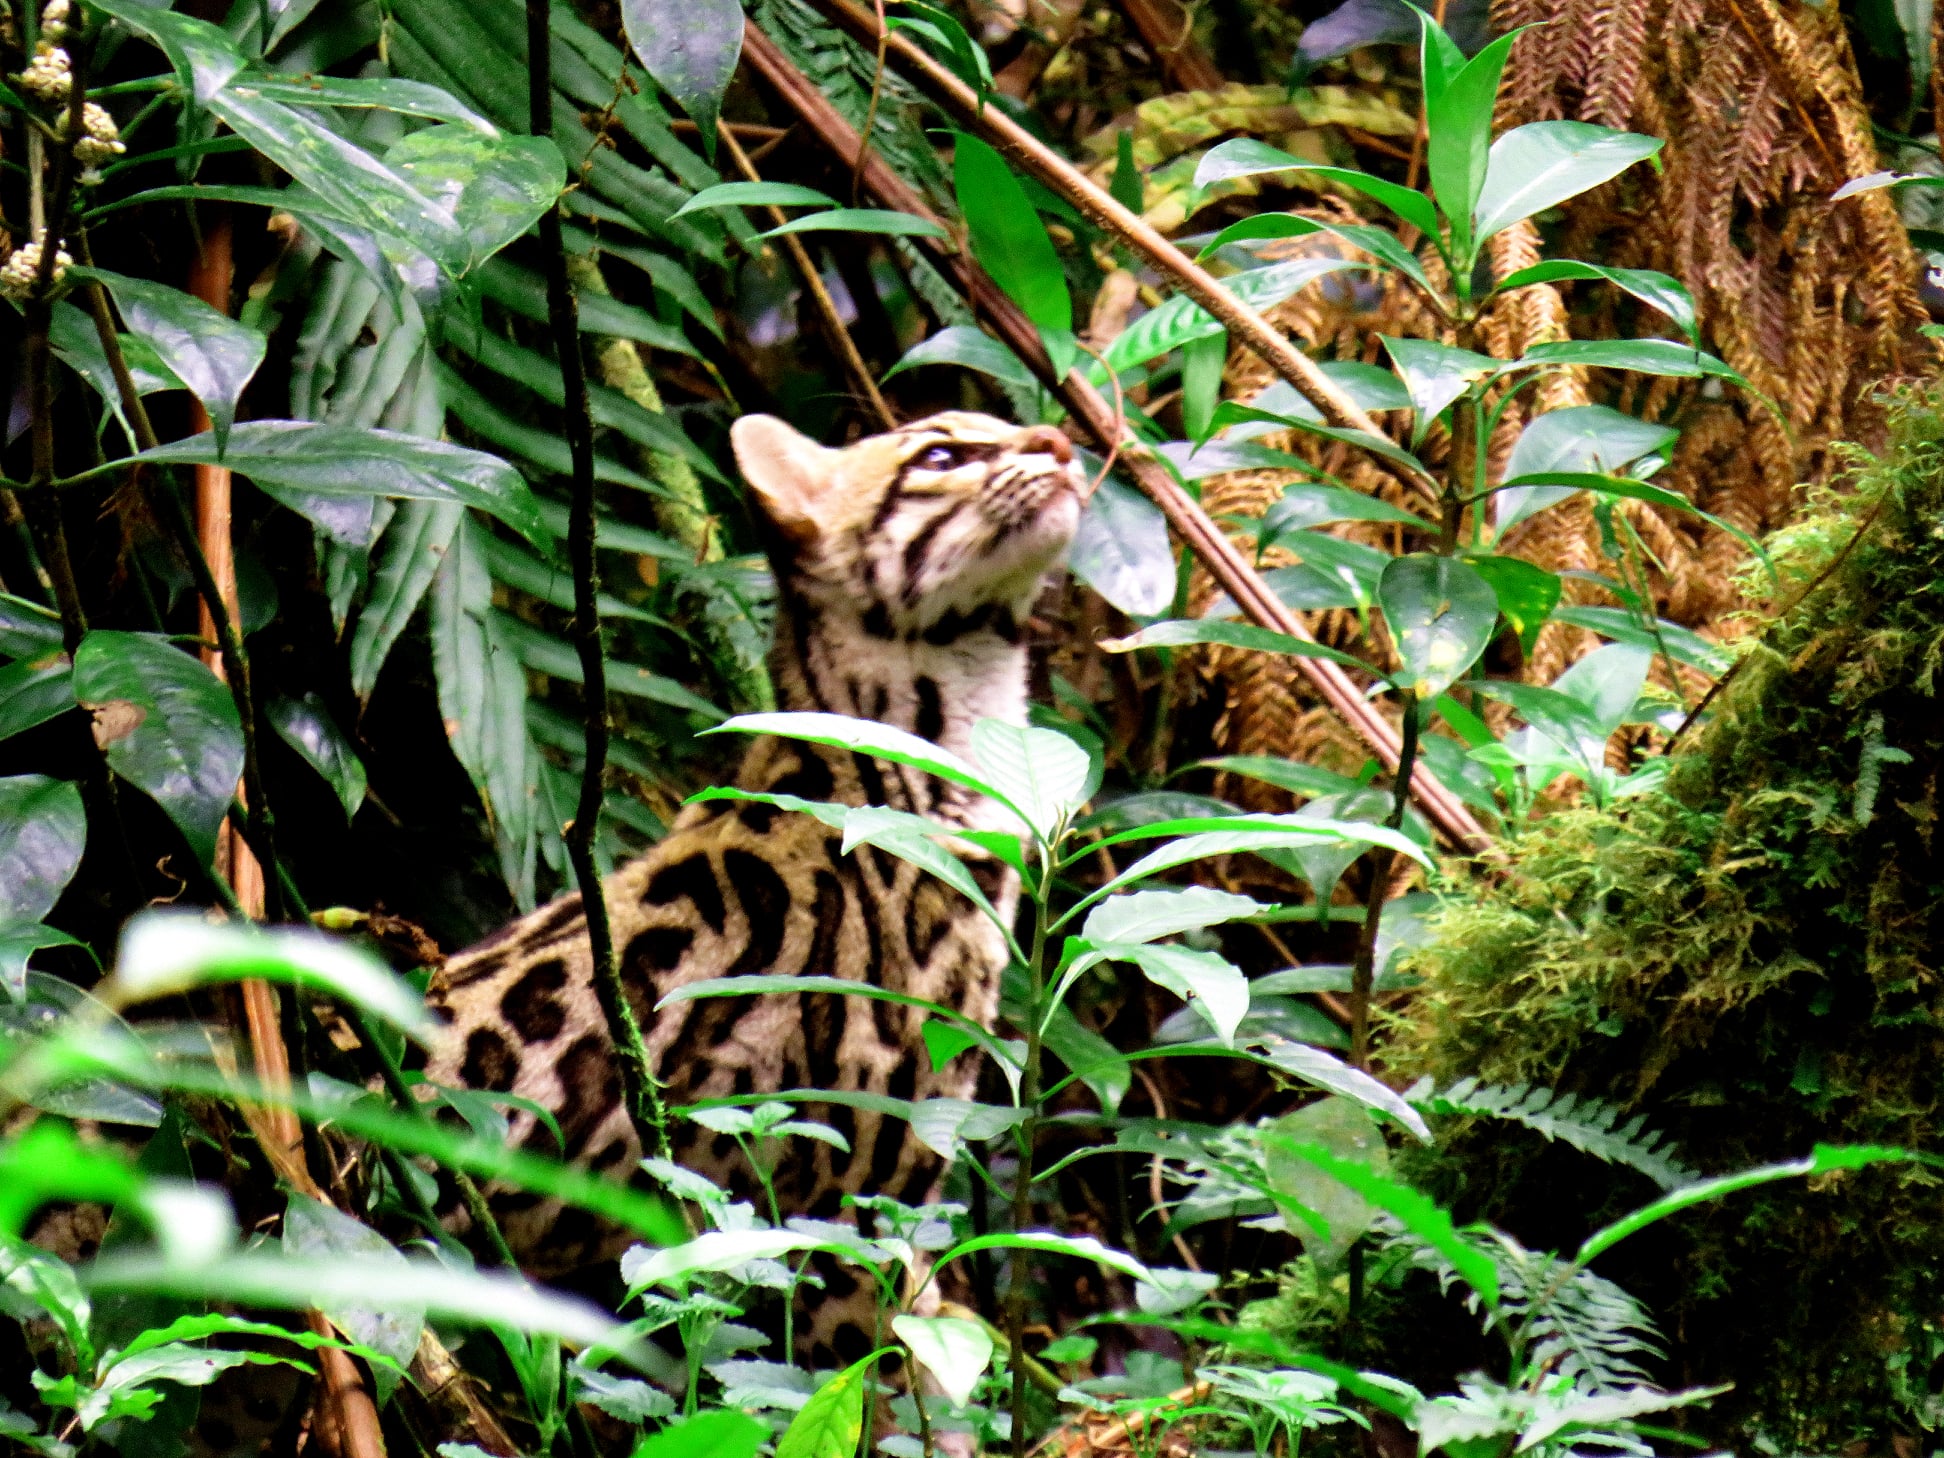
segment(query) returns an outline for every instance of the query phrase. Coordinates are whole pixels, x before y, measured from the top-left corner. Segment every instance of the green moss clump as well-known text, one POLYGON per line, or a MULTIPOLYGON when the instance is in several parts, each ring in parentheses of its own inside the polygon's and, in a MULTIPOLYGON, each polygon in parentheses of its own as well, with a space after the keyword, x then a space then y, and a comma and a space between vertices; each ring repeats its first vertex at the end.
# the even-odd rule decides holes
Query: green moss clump
MULTIPOLYGON (((1818 1141, 1896 1144, 1944 1154, 1944 867, 1936 853, 1938 775, 1944 748, 1944 391, 1901 396, 1889 449, 1879 460, 1857 455, 1845 489, 1814 494, 1801 521, 1772 543, 1787 602, 1828 567, 1865 522, 1866 534, 1825 580, 1770 631, 1723 697, 1711 727, 1676 759, 1665 796, 1551 815, 1505 849, 1502 869, 1451 898, 1416 965, 1428 987, 1393 1027, 1386 1057, 1392 1075, 1523 1081, 1615 1100, 1675 1136, 1689 1162, 1710 1173, 1803 1155, 1818 1141)), ((1734 1381, 1735 1391, 1697 1421, 1721 1442, 1760 1436, 1793 1451, 1824 1451, 1938 1423, 1944 1386, 1944 1182, 1935 1170, 1900 1165, 1763 1188, 1677 1218, 1605 1256, 1599 1270, 1645 1299, 1669 1335, 1668 1383, 1734 1381)), ((1653 1185, 1508 1125, 1474 1121, 1409 1171, 1468 1218, 1489 1218, 1531 1244, 1568 1249, 1602 1220, 1652 1198, 1653 1185)))

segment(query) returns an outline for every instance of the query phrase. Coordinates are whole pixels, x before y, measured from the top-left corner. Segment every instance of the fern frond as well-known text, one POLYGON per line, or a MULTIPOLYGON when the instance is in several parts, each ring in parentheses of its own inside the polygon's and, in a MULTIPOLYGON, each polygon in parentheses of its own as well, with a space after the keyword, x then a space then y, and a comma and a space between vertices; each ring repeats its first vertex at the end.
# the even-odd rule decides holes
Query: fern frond
POLYGON ((1604 1101, 1520 1083, 1509 1085, 1485 1084, 1467 1077, 1439 1094, 1427 1078, 1405 1093, 1407 1100, 1426 1114, 1496 1118, 1516 1123, 1608 1162, 1635 1169, 1667 1190, 1700 1179, 1700 1173, 1685 1163, 1667 1135, 1646 1128, 1644 1114, 1623 1121, 1621 1108, 1604 1101))

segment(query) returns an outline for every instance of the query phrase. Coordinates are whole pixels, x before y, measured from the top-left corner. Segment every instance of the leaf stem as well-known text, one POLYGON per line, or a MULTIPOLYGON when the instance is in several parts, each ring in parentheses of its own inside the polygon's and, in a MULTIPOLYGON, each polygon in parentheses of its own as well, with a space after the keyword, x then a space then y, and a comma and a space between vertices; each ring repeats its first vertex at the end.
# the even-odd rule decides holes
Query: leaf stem
MULTIPOLYGON (((1030 991, 1025 1028, 1027 1046, 1020 1090, 1020 1106, 1026 1115, 1018 1127, 1019 1162, 1013 1193, 1012 1225, 1016 1235, 1031 1224, 1034 1151, 1039 1121, 1043 1011, 1040 1005, 1045 995, 1045 956, 1050 924, 1050 890, 1053 881, 1050 850, 1042 846, 1040 875, 1033 891, 1034 928, 1028 964, 1030 991)), ((1013 1458, 1026 1458, 1028 1360, 1025 1348, 1027 1251, 1015 1248, 1009 1260, 1006 1312, 1012 1385, 1011 1402, 1013 1458)))
MULTIPOLYGON (((583 675, 584 759, 576 816, 562 835, 580 893, 589 937, 595 985, 621 1076, 628 1112, 643 1151, 670 1158, 668 1119, 642 1030, 621 983, 602 884, 594 855, 609 742, 606 678, 599 617, 594 504, 594 441, 584 358, 580 346, 577 302, 570 280, 558 202, 538 219, 546 273, 549 325, 563 384, 563 410, 572 466, 569 526, 569 554, 575 606, 571 633, 583 675)), ((551 74, 550 0, 526 0, 529 129, 535 137, 551 137, 553 93, 551 74)))
MULTIPOLYGON (((1349 1004, 1351 1015, 1351 1039, 1350 1064, 1362 1072, 1369 1069, 1369 1011, 1374 981, 1375 947, 1384 905, 1388 896, 1397 853, 1388 847, 1379 847, 1375 857, 1365 913, 1353 961, 1349 1004)), ((1400 692, 1403 709, 1400 760, 1389 813, 1385 823, 1391 829, 1400 829, 1410 797, 1409 784, 1415 765, 1419 739, 1419 716, 1416 695, 1407 689, 1400 692)))

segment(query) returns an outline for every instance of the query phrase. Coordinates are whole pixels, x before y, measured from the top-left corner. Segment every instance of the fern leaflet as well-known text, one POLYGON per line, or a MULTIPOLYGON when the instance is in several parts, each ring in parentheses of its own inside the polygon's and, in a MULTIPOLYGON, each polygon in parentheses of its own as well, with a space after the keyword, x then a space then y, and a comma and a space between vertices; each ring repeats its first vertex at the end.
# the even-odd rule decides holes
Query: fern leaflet
POLYGON ((1466 1077, 1439 1094, 1428 1079, 1420 1080, 1404 1097, 1426 1114, 1498 1118, 1514 1122, 1603 1160, 1638 1170, 1667 1191, 1692 1182, 1701 1175, 1685 1163, 1667 1136, 1646 1128, 1644 1114, 1622 1121, 1622 1110, 1615 1104, 1526 1084, 1496 1085, 1466 1077))

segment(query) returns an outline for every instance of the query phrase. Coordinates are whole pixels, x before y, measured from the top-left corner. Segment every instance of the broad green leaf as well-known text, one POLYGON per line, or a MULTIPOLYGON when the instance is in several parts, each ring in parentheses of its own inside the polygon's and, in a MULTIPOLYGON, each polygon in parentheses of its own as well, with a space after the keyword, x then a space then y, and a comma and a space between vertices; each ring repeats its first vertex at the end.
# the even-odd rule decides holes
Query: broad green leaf
POLYGON ((343 78, 313 73, 294 77, 253 72, 236 78, 231 85, 288 105, 377 110, 460 124, 489 135, 497 131, 491 123, 442 88, 422 82, 391 77, 343 78))
POLYGON ((1183 769, 1206 769, 1240 775, 1267 783, 1301 796, 1332 795, 1360 788, 1357 780, 1306 763, 1264 755, 1219 756, 1196 762, 1183 769))
POLYGON ((1553 616, 1561 621, 1596 632, 1607 638, 1667 652, 1675 661, 1694 667, 1713 677, 1726 672, 1731 660, 1719 646, 1689 629, 1665 619, 1643 624, 1638 615, 1624 608, 1569 604, 1555 610, 1553 616))
POLYGON ((890 762, 914 767, 998 799, 1023 819, 1028 818, 989 781, 981 778, 973 766, 951 752, 907 732, 878 722, 829 713, 783 712, 737 716, 705 733, 768 734, 866 753, 890 762))
POLYGON ((950 1162, 964 1155, 966 1141, 981 1141, 995 1137, 1018 1124, 1027 1115, 1021 1109, 946 1097, 933 1097, 912 1104, 907 1120, 912 1136, 923 1145, 950 1162))
POLYGON ((963 132, 954 135, 954 186, 976 259, 1041 332, 1057 377, 1063 377, 1075 362, 1072 302, 1061 261, 1027 193, 1000 155, 984 141, 963 132))
POLYGON ((1652 663, 1653 653, 1645 647, 1618 643, 1599 648, 1576 661, 1550 685, 1554 691, 1565 694, 1582 704, 1600 731, 1600 747, 1603 751, 1605 739, 1626 721, 1639 697, 1652 663))
POLYGON ((676 102, 696 124, 705 156, 714 159, 717 124, 722 98, 734 74, 741 53, 744 19, 739 0, 622 0, 621 17, 630 48, 656 84, 676 102))
MULTIPOLYGON (((52 910, 79 865, 87 838, 87 823, 79 788, 75 784, 37 774, 0 778, 0 924, 38 922, 52 910)), ((8 988, 17 999, 22 989, 17 983, 8 988)))
POLYGON ((1441 1254, 1487 1307, 1496 1308, 1499 1296, 1498 1272, 1490 1257, 1459 1235, 1449 1213, 1418 1191, 1377 1173, 1369 1165, 1345 1158, 1322 1145, 1266 1130, 1261 1137, 1265 1148, 1311 1164, 1401 1223, 1409 1232, 1441 1254))
POLYGON ((975 370, 1018 388, 1037 388, 1037 378, 1009 347, 973 324, 958 324, 943 328, 910 348, 884 375, 885 380, 914 367, 931 364, 947 364, 975 370))
MULTIPOLYGON (((28 970, 28 962, 35 951, 52 946, 86 947, 84 943, 67 933, 40 922, 0 922, 0 991, 17 1000, 27 996, 33 978, 39 975, 28 970)), ((0 1015, 5 1013, 5 1004, 0 1004, 0 1015)), ((94 1117, 89 1114, 76 1117, 94 1117)))
POLYGON ((632 1458, 753 1458, 770 1437, 770 1430, 766 1425, 742 1412, 726 1409, 708 1409, 645 1437, 634 1451, 632 1458))
POLYGON ((686 201, 671 216, 671 220, 694 212, 736 206, 796 206, 839 207, 838 200, 816 189, 796 184, 764 181, 739 181, 721 183, 702 189, 686 201))
POLYGON ((1154 451, 1167 460, 1184 483, 1198 482, 1214 475, 1243 470, 1286 470, 1313 476, 1322 474, 1317 466, 1297 455, 1263 446, 1250 439, 1232 437, 1225 439, 1211 439, 1198 444, 1191 441, 1162 442, 1154 451))
POLYGON ((248 979, 271 981, 335 997, 352 1003, 389 1025, 423 1041, 438 1028, 415 989, 368 955, 347 943, 307 930, 261 931, 235 924, 211 924, 193 912, 157 910, 140 914, 125 925, 114 972, 98 991, 115 1006, 154 1000, 204 987, 248 979))
POLYGON ((1672 340, 1650 339, 1563 341, 1533 345, 1522 359, 1503 368, 1508 371, 1538 366, 1571 366, 1612 368, 1640 373, 1687 378, 1713 375, 1748 387, 1748 382, 1724 362, 1696 348, 1672 340))
POLYGON ((424 196, 451 214, 463 240, 466 256, 460 272, 471 271, 528 230, 559 197, 567 179, 561 152, 551 139, 485 133, 469 126, 446 124, 414 130, 388 150, 384 161, 424 196))
POLYGON ((803 215, 759 234, 762 239, 818 231, 831 231, 878 235, 941 237, 948 236, 942 226, 933 220, 887 209, 853 208, 836 208, 803 215))
MULTIPOLYGON (((1187 295, 1178 293, 1123 328, 1102 354, 1107 366, 1117 374, 1173 350, 1225 335, 1225 326, 1187 295)), ((1364 266, 1350 260, 1335 258, 1297 258, 1246 270, 1219 281, 1223 289, 1258 310, 1272 308, 1320 277, 1364 266)), ((1096 364, 1091 370, 1097 382, 1104 382, 1105 377, 1096 364)))
POLYGON ((1567 280, 1604 280, 1665 314, 1677 324, 1693 344, 1699 344, 1698 326, 1691 294, 1678 280, 1653 270, 1618 268, 1562 259, 1546 261, 1515 272, 1500 282, 1497 291, 1508 292, 1531 285, 1567 280))
POLYGON ((893 1317, 891 1326, 921 1365, 928 1369, 955 1406, 969 1403, 978 1382, 991 1363, 995 1348, 991 1335, 980 1322, 954 1317, 925 1317, 903 1314, 893 1317))
MULTIPOLYGON (((942 58, 961 79, 978 93, 982 104, 994 88, 994 78, 984 49, 973 40, 957 18, 945 10, 918 0, 903 0, 903 8, 914 15, 891 18, 887 23, 891 29, 905 29, 922 36, 936 48, 942 58)), ((1126 206, 1128 202, 1117 189, 1113 195, 1126 206)), ((1138 194, 1130 211, 1141 211, 1138 194)))
POLYGON ((1287 213, 1255 214, 1223 229, 1203 250, 1204 256, 1230 243, 1285 238, 1326 232, 1368 253, 1381 264, 1402 273, 1430 297, 1441 298, 1415 254, 1401 244, 1394 234, 1378 227, 1307 218, 1287 213))
POLYGON ((1494 490, 1564 489, 1568 491, 1587 490, 1599 495, 1639 500, 1696 517, 1734 537, 1766 564, 1769 560, 1766 550, 1748 533, 1733 523, 1697 508, 1677 492, 1651 483, 1623 476, 1584 473, 1544 471, 1513 478, 1494 490))
POLYGON ((1345 521, 1371 521, 1402 524, 1429 531, 1432 525, 1422 517, 1366 493, 1327 485, 1300 482, 1291 484, 1261 518, 1261 535, 1272 544, 1285 533, 1324 526, 1345 521))
POLYGON ((671 1416, 675 1409, 674 1399, 667 1393, 641 1380, 613 1377, 577 1360, 569 1365, 570 1401, 590 1403, 610 1416, 635 1424, 671 1416))
MULTIPOLYGON (((376 1231, 350 1215, 299 1193, 288 1197, 280 1245, 285 1257, 360 1265, 376 1271, 393 1270, 409 1271, 409 1260, 376 1231)), ((358 1344, 381 1353, 400 1368, 412 1362, 424 1328, 424 1309, 403 1301, 391 1301, 380 1306, 346 1305, 322 1308, 332 1324, 358 1344)), ((398 1370, 375 1372, 377 1400, 385 1402, 398 1381, 398 1370)))
MULTIPOLYGON (((72 302, 62 299, 54 301, 50 314, 49 341, 57 357, 83 377, 122 424, 125 437, 132 442, 135 432, 124 416, 119 387, 92 319, 72 302)), ((118 334, 123 361, 138 394, 144 396, 185 387, 182 382, 169 371, 146 340, 135 334, 118 334)))
POLYGON ((410 622, 433 581, 466 508, 453 502, 402 501, 374 551, 368 596, 359 611, 351 637, 349 656, 351 687, 361 703, 369 699, 390 651, 410 622))
POLYGON ((242 54, 224 31, 208 22, 183 13, 131 0, 108 0, 95 4, 90 7, 114 18, 156 43, 169 59, 183 85, 190 90, 197 104, 207 106, 246 63, 242 54))
POLYGON ((71 276, 97 282, 107 288, 132 333, 146 342, 169 372, 196 395, 208 412, 219 452, 229 435, 239 398, 265 357, 267 341, 261 332, 231 318, 187 293, 159 284, 102 270, 76 268, 71 276))
POLYGON ((1489 585, 1496 596, 1500 613, 1519 638, 1523 652, 1530 657, 1540 630, 1550 618, 1561 596, 1563 584, 1558 575, 1519 558, 1492 554, 1469 555, 1464 559, 1489 585))
POLYGON ((986 781, 997 789, 1001 798, 1018 809, 1041 840, 1051 844, 1060 824, 1072 816, 1086 799, 1091 767, 1089 755, 1070 737, 1055 731, 1014 725, 989 717, 976 722, 971 732, 971 751, 986 781))
POLYGON ((1223 142, 1205 154, 1195 169, 1194 185, 1198 190, 1231 178, 1294 170, 1341 184, 1376 200, 1426 235, 1435 238, 1439 232, 1436 211, 1423 194, 1364 172, 1332 166, 1318 166, 1249 137, 1223 142))
POLYGON ((920 1030, 934 1072, 943 1071, 944 1067, 960 1054, 977 1045, 977 1040, 963 1028, 929 1018, 920 1030))
POLYGON ((1425 84, 1426 171, 1440 211, 1449 220, 1454 273, 1461 290, 1468 279, 1475 248, 1484 235, 1474 236, 1473 217, 1487 183, 1492 120, 1502 71, 1511 47, 1521 32, 1515 30, 1493 41, 1455 73, 1444 76, 1442 85, 1425 84))
POLYGON ((1254 625, 1215 619, 1174 619, 1149 626, 1128 637, 1102 641, 1101 646, 1109 652, 1126 652, 1142 648, 1172 647, 1196 644, 1216 644, 1259 651, 1325 659, 1369 672, 1370 665, 1336 649, 1254 625))
POLYGON ((1390 1087, 1323 1049, 1284 1039, 1266 1040, 1262 1056, 1266 1063, 1324 1090, 1347 1098, 1371 1110, 1391 1117, 1427 1145, 1433 1138, 1420 1113, 1390 1087))
POLYGON ((222 464, 247 477, 272 496, 291 493, 328 498, 358 499, 372 496, 462 503, 495 516, 542 548, 552 540, 529 487, 513 466, 483 452, 396 431, 331 426, 293 421, 272 420, 243 423, 232 430, 227 450, 219 456, 210 437, 202 434, 153 448, 132 459, 180 464, 222 464))
POLYGON ((1115 897, 1099 904, 1089 913, 1081 934, 1097 946, 1113 943, 1129 944, 1153 941, 1259 913, 1266 908, 1249 897, 1205 887, 1193 886, 1177 890, 1148 890, 1115 897))
MULTIPOLYGON (((1629 467, 1646 457, 1667 455, 1679 437, 1677 429, 1639 419, 1603 405, 1572 406, 1539 415, 1527 424, 1507 459, 1505 473, 1507 480, 1548 471, 1632 474, 1629 467)), ((1495 518, 1498 532, 1574 494, 1571 487, 1521 487, 1501 491, 1495 498, 1495 518)))
POLYGON ((1548 687, 1501 680, 1479 680, 1471 684, 1475 691, 1510 705, 1528 725, 1567 749, 1585 743, 1597 743, 1603 746, 1607 736, 1585 704, 1567 693, 1548 687))
POLYGON ((1423 465, 1406 450, 1385 437, 1355 429, 1330 426, 1304 413, 1270 411, 1225 400, 1216 413, 1212 427, 1218 431, 1226 426, 1239 423, 1260 422, 1297 429, 1370 452, 1401 467, 1407 476, 1421 481, 1427 479, 1423 465))
POLYGON ((1224 1047, 1234 1045, 1235 1030, 1249 1011, 1249 986, 1247 978, 1232 963, 1218 954, 1158 942, 1103 945, 1095 950, 1101 959, 1133 962, 1151 981, 1189 1002, 1207 1021, 1224 1047))
POLYGON ((631 1291, 676 1282, 694 1273, 730 1271, 753 1260, 772 1259, 798 1251, 832 1248, 828 1242, 798 1230, 752 1229, 707 1232, 681 1245, 658 1250, 636 1245, 623 1257, 621 1273, 631 1291))
POLYGON ((853 1458, 862 1435, 870 1372, 881 1353, 874 1352, 829 1379, 810 1398, 777 1441, 776 1458, 853 1458))
POLYGON ((1379 588, 1379 599, 1400 660, 1399 681, 1421 701, 1433 699, 1461 675, 1491 643, 1499 608, 1491 588, 1474 569, 1453 558, 1420 554, 1396 559, 1385 568, 1379 588))
POLYGON ((1149 1280, 1153 1272, 1133 1256, 1107 1246, 1092 1236, 1070 1237, 1047 1232, 1028 1231, 1016 1233, 1001 1233, 974 1237, 958 1244, 939 1257, 934 1268, 938 1270, 958 1259, 981 1250, 1001 1249, 1035 1251, 1068 1256, 1101 1264, 1139 1280, 1149 1280))
POLYGON ((1384 1177, 1389 1173, 1389 1154, 1378 1125, 1359 1103, 1332 1095, 1278 1118, 1267 1126, 1282 1138, 1264 1148, 1266 1174, 1276 1193, 1290 1199, 1323 1221, 1328 1230, 1319 1231, 1305 1218, 1286 1221, 1310 1256, 1326 1269, 1338 1268, 1351 1245, 1368 1230, 1372 1208, 1363 1196, 1319 1169, 1314 1163, 1291 1154, 1282 1140, 1317 1146, 1384 1177))
POLYGON ((1535 122, 1506 132, 1491 145, 1489 163, 1477 201, 1473 235, 1479 245, 1502 230, 1605 182, 1636 163, 1658 154, 1664 143, 1660 139, 1569 120, 1535 122))
POLYGON ((301 701, 282 696, 272 700, 265 714, 280 737, 324 778, 336 794, 348 820, 354 816, 366 793, 366 773, 356 750, 337 725, 319 695, 313 689, 301 701))
POLYGON ((1182 345, 1180 374, 1182 394, 1180 404, 1183 427, 1189 436, 1197 441, 1206 440, 1211 432, 1213 415, 1220 397, 1227 354, 1227 341, 1225 333, 1196 339, 1182 345))
POLYGON ((1440 413, 1475 383, 1491 376, 1503 362, 1470 351, 1452 348, 1431 341, 1379 336, 1392 358, 1410 396, 1415 414, 1412 443, 1420 443, 1440 413))
POLYGON ((72 1407, 83 1432, 89 1432, 110 1419, 148 1420, 164 1395, 152 1389, 152 1383, 171 1382, 190 1387, 207 1386, 229 1369, 248 1364, 288 1364, 310 1372, 308 1364, 268 1353, 214 1349, 173 1342, 109 1364, 93 1388, 85 1388, 73 1377, 63 1382, 48 1381, 38 1370, 32 1374, 49 1404, 72 1407))
POLYGON ((1085 506, 1069 552, 1068 565, 1072 574, 1121 611, 1137 618, 1166 612, 1174 599, 1179 571, 1164 514, 1150 499, 1111 473, 1102 481, 1085 506))
MULTIPOLYGON (((1312 887, 1317 918, 1326 919, 1335 888, 1348 867, 1361 857, 1367 847, 1358 844, 1330 841, 1265 851, 1263 856, 1282 869, 1301 876, 1312 887)), ((1380 824, 1387 819, 1392 803, 1389 791, 1354 785, 1346 789, 1319 795, 1295 812, 1301 817, 1380 824)))
POLYGON ((84 638, 75 655, 73 683, 76 700, 94 714, 93 734, 113 771, 153 798, 182 832, 200 863, 208 866, 214 857, 217 832, 227 814, 243 767, 243 737, 231 693, 205 665, 158 635, 96 630, 84 638))

